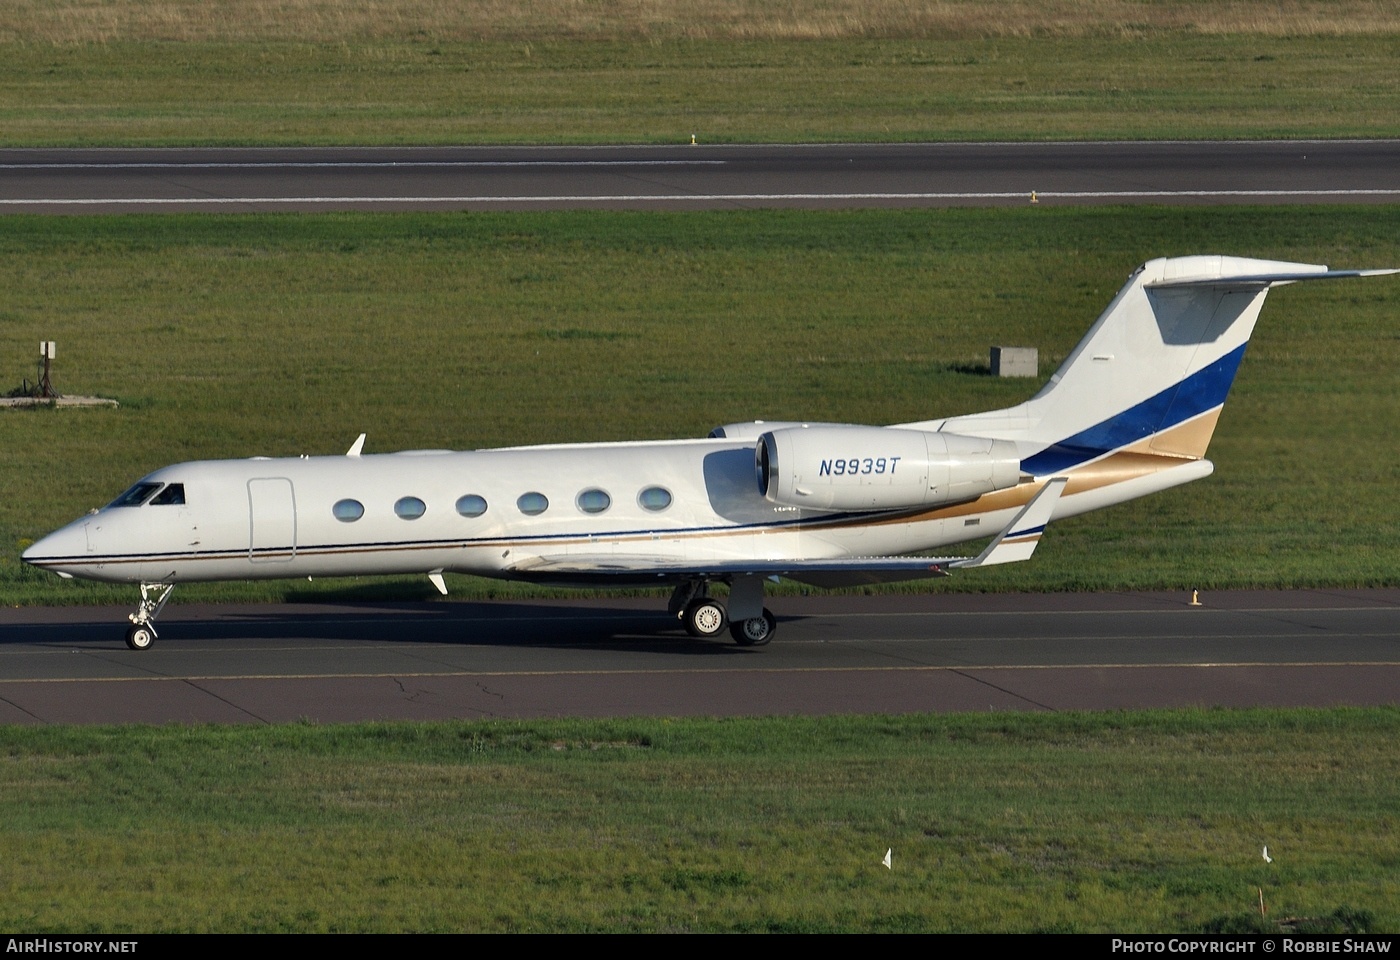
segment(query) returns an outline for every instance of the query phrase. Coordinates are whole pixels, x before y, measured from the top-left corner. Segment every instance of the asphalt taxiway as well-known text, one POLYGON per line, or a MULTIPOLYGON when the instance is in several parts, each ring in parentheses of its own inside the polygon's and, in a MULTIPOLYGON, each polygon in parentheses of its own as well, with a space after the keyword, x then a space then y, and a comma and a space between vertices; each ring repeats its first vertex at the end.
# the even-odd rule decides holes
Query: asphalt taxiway
POLYGON ((0 212, 92 213, 197 210, 315 210, 711 209, 777 207, 839 208, 843 207, 1068 204, 1394 203, 1400 197, 1400 140, 1308 141, 874 144, 552 147, 0 149, 0 212))
POLYGON ((161 638, 152 650, 132 653, 122 643, 124 610, 112 608, 17 608, 0 611, 0 723, 266 722, 566 716, 745 715, 1123 709, 1144 707, 1381 705, 1400 703, 1400 590, 1234 591, 1208 594, 1193 608, 1189 593, 1014 595, 924 595, 779 597, 771 602, 781 629, 768 647, 744 649, 727 640, 691 640, 662 611, 659 599, 171 606, 161 618, 161 638))

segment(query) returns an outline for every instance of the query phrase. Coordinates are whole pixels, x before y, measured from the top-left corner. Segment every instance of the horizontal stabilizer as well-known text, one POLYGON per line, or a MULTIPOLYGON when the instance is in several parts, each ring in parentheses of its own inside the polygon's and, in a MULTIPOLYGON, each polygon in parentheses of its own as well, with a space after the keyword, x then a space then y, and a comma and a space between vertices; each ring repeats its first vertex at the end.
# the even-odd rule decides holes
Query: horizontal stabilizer
POLYGON ((1145 283, 1146 289, 1184 288, 1263 288, 1303 281, 1379 276, 1400 273, 1400 268, 1349 270, 1327 270, 1324 266, 1313 270, 1229 276, 1209 276, 1163 280, 1145 283))
POLYGON ((1012 520, 978 557, 970 560, 959 560, 950 565, 955 568, 972 568, 1027 560, 1033 554, 1043 532, 1053 515, 1054 509, 1068 481, 1066 477, 1057 477, 1050 480, 1012 520))

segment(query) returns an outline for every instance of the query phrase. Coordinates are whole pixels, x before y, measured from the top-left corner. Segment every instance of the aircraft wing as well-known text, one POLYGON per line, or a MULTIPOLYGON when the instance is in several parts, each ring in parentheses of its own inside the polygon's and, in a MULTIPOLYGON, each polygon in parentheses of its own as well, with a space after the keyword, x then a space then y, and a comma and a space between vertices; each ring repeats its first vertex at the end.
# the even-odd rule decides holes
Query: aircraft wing
POLYGON ((719 559, 709 562, 678 562, 672 559, 642 555, 570 555, 530 557, 508 571, 519 579, 566 584, 662 584, 700 578, 721 579, 743 576, 783 577, 823 588, 864 585, 948 576, 950 569, 989 566, 1030 558, 1068 480, 1059 476, 1049 481, 976 558, 953 556, 850 557, 826 559, 719 559))
POLYGON ((853 557, 821 560, 783 559, 718 560, 706 563, 679 563, 670 558, 635 556, 542 556, 523 561, 509 571, 520 579, 565 584, 616 585, 657 585, 701 578, 722 580, 739 576, 784 577, 822 587, 848 586, 947 576, 946 567, 960 557, 853 557))

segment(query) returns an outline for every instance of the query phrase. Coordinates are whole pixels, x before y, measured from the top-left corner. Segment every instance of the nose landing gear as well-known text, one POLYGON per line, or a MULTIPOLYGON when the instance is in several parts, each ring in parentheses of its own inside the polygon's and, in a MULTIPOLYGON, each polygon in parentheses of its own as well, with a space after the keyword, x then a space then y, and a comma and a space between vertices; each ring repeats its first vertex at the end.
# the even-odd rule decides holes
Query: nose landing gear
POLYGON ((166 603, 174 587, 173 583, 144 583, 140 584, 141 598, 136 612, 127 616, 133 625, 127 630, 126 643, 131 650, 141 651, 150 648, 157 637, 154 622, 166 603), (152 596, 154 590, 156 595, 152 596))

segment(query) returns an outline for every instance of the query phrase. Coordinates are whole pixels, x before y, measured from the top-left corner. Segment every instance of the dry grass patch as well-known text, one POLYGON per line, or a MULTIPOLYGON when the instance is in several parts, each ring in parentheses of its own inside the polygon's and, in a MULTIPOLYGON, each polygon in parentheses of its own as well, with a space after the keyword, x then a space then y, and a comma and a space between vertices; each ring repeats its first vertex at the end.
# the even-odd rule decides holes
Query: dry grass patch
POLYGON ((15 0, 0 10, 0 43, 31 42, 55 45, 145 41, 300 42, 326 43, 401 40, 439 41, 605 39, 775 40, 918 39, 943 40, 1036 37, 1135 37, 1163 31, 1274 36, 1370 35, 1400 31, 1400 7, 1380 0, 1185 2, 1142 3, 1137 0, 977 0, 929 2, 914 0, 660 0, 492 0, 468 3, 437 0, 15 0))

